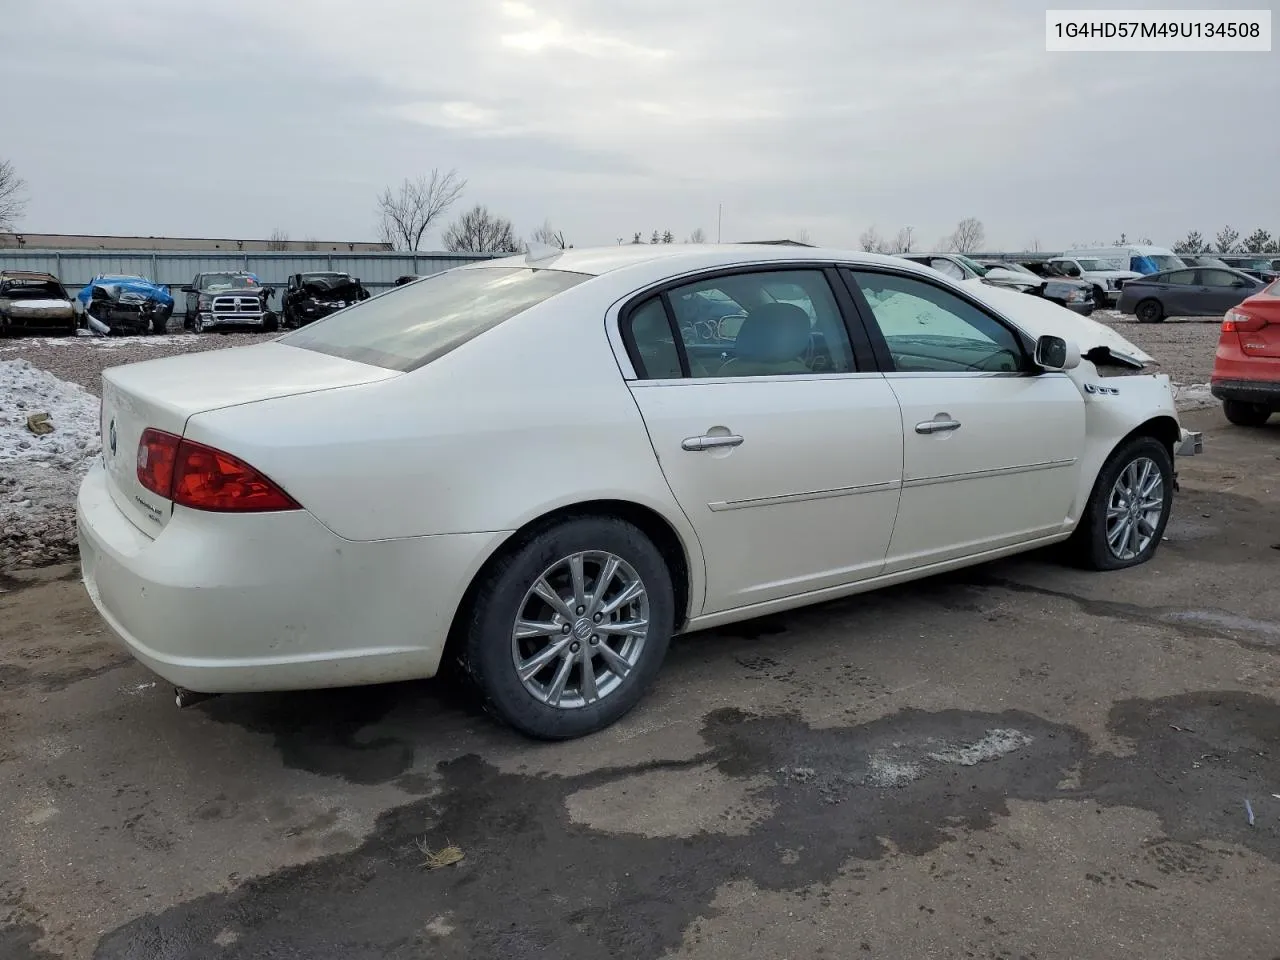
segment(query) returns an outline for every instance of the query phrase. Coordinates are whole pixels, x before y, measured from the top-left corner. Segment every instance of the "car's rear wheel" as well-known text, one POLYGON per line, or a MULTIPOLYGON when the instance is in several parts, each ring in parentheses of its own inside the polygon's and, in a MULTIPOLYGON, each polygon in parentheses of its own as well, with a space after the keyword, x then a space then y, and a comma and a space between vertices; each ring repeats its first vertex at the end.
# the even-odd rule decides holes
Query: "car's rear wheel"
POLYGON ((485 574, 465 615, 462 661, 493 713, 523 733, 539 739, 557 740, 583 736, 616 722, 640 700, 661 666, 674 626, 674 593, 670 574, 660 552, 643 532, 630 523, 608 517, 581 517, 564 521, 534 534, 506 553, 485 574))
POLYGON ((1173 487, 1173 465, 1170 451, 1161 441, 1149 436, 1139 436, 1130 440, 1114 451, 1099 473, 1084 514, 1072 539, 1077 559, 1095 570, 1116 570, 1144 563, 1154 555, 1161 541, 1171 511, 1173 487))
POLYGON ((1270 417, 1272 411, 1269 407, 1257 404, 1228 399, 1223 399, 1223 411, 1228 421, 1235 425, 1247 427, 1256 427, 1264 425, 1270 417))
POLYGON ((1103 287, 1098 286, 1093 288, 1093 297, 1096 309, 1107 309, 1107 300, 1106 293, 1103 287))
POLYGON ((1145 323, 1152 323, 1161 322, 1164 318, 1164 312, 1162 306, 1159 301, 1152 299, 1142 300, 1136 307, 1135 312, 1138 322, 1145 323))

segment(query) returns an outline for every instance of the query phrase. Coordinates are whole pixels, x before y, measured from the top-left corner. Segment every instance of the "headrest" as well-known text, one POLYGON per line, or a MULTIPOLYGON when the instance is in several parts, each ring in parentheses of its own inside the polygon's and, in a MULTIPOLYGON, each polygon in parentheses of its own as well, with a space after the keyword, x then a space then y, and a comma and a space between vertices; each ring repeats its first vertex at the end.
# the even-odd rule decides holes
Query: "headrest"
POLYGON ((763 305, 751 311, 740 327, 733 352, 737 359, 764 362, 783 362, 799 358, 810 347, 811 325, 808 314, 798 305, 776 302, 763 305))

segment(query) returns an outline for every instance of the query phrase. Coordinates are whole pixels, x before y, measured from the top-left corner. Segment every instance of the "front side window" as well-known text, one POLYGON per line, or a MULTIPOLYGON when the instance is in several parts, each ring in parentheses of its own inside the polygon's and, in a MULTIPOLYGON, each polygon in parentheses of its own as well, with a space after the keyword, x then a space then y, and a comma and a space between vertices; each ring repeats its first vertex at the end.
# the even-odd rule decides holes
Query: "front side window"
POLYGON ((918 279, 892 274, 858 271, 850 271, 850 276, 865 298, 888 348, 896 372, 1019 372, 1028 368, 1025 353, 1017 336, 1013 331, 967 301, 947 291, 918 279))
POLYGON ((545 269, 484 267, 456 269, 393 289, 298 329, 277 342, 400 371, 414 370, 514 316, 591 278, 584 274, 545 269))
POLYGON ((679 356, 665 312, 668 308, 688 364, 687 375, 694 378, 751 377, 854 372, 853 351, 838 307, 823 271, 810 269, 765 271, 719 276, 684 284, 646 302, 630 312, 630 350, 639 375, 649 380, 670 376, 679 356))
POLYGON ((1219 269, 1205 269, 1200 271, 1200 285, 1223 287, 1232 287, 1241 277, 1227 270, 1219 269))
POLYGON ((928 266, 956 280, 963 280, 966 276, 963 269, 956 263, 946 258, 932 258, 928 266))

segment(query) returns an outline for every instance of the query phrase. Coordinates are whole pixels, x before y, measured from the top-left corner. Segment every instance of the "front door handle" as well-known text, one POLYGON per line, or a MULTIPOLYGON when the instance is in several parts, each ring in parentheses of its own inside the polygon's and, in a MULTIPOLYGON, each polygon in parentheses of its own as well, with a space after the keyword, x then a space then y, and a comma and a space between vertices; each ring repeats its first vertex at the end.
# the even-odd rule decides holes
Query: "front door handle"
POLYGON ((696 452, 717 448, 740 446, 744 441, 744 437, 737 435, 704 435, 683 439, 681 446, 684 451, 696 452))
POLYGON ((916 424, 915 431, 920 434, 930 434, 955 430, 961 428, 961 422, 953 419, 945 419, 943 420, 934 420, 924 421, 916 424))

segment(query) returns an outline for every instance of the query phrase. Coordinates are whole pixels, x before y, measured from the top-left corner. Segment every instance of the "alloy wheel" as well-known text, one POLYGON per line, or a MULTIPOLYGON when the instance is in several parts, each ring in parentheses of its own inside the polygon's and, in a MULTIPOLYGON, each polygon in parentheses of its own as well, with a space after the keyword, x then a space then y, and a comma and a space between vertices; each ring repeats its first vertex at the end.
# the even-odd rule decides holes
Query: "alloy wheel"
POLYGON ((511 655, 516 672, 525 689, 541 703, 560 709, 575 709, 599 702, 616 691, 639 662, 649 634, 649 600, 646 587, 634 568, 620 557, 604 551, 579 552, 552 563, 530 587, 520 605, 511 635, 511 655))
POLYGON ((1134 559, 1148 549, 1158 529, 1165 508, 1163 477, 1158 465, 1150 458, 1140 457, 1130 462, 1116 479, 1109 496, 1106 515, 1106 536, 1109 549, 1117 559, 1126 561, 1134 559))

